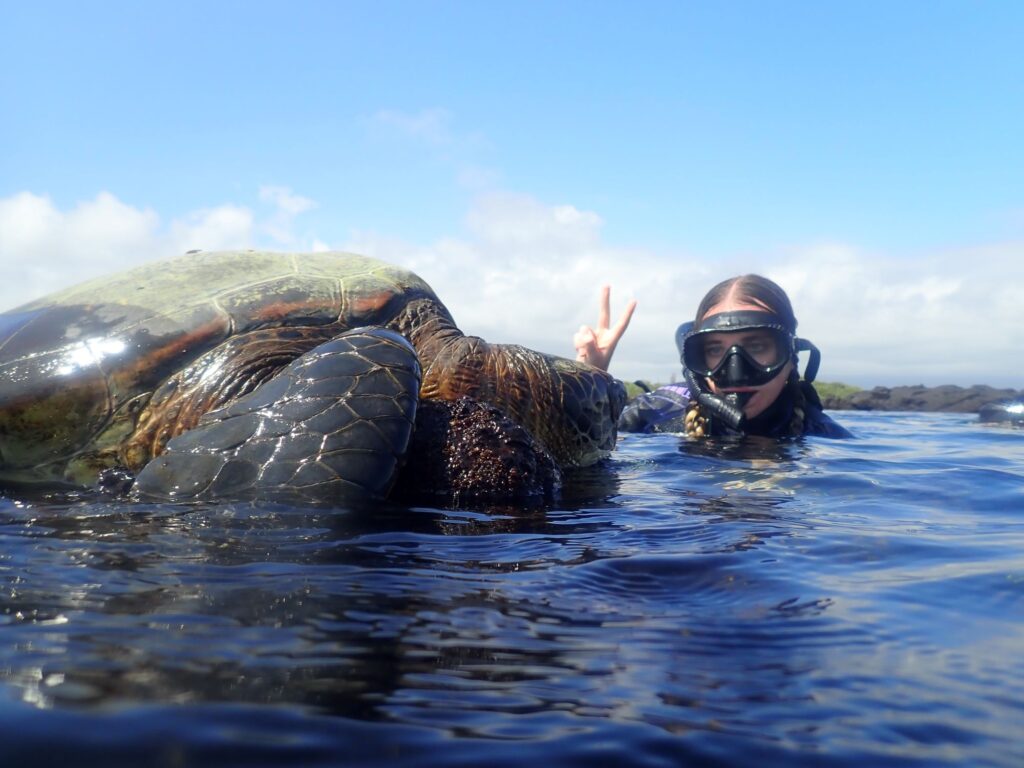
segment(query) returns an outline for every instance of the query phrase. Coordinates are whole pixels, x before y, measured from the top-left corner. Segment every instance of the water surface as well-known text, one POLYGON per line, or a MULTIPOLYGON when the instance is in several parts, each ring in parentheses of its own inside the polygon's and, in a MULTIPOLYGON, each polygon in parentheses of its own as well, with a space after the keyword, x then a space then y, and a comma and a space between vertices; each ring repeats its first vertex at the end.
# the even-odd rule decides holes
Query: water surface
POLYGON ((544 507, 461 510, 383 505, 369 513, 253 504, 178 506, 6 495, 0 506, 0 764, 97 766, 426 765, 595 765, 1019 766, 1024 763, 1019 731, 1024 712, 1024 431, 980 426, 972 416, 838 413, 859 438, 849 441, 694 443, 672 435, 624 436, 613 459, 569 478, 561 500, 544 507))

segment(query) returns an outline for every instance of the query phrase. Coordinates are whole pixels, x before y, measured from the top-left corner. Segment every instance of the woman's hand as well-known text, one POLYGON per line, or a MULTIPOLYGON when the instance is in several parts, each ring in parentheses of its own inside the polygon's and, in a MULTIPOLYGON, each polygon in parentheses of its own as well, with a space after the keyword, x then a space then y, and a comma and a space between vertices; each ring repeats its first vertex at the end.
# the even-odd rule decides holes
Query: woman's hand
POLYGON ((577 352, 577 360, 586 363, 603 370, 608 370, 611 358, 618 342, 628 326, 636 306, 636 300, 631 300, 614 326, 609 327, 610 317, 610 286, 606 285, 602 287, 599 308, 599 316, 596 329, 584 324, 574 336, 573 342, 577 352))

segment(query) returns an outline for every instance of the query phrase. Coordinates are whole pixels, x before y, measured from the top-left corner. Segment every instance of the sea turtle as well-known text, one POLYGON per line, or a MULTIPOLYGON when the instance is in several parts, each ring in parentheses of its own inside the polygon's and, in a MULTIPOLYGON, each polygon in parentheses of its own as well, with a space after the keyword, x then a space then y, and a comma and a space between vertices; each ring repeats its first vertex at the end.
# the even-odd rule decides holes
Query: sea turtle
POLYGON ((428 284, 410 271, 364 256, 341 252, 301 253, 243 252, 194 252, 66 289, 0 315, 0 484, 44 483, 91 487, 112 468, 136 475, 135 492, 166 498, 237 496, 331 501, 382 498, 390 493, 412 443, 409 473, 418 487, 499 494, 537 491, 537 475, 542 489, 550 488, 553 469, 592 464, 614 447, 616 421, 625 399, 622 385, 602 370, 514 345, 494 345, 462 333, 428 284), (450 478, 431 479, 429 475, 447 468, 450 478), (416 421, 424 432, 410 443, 416 421))

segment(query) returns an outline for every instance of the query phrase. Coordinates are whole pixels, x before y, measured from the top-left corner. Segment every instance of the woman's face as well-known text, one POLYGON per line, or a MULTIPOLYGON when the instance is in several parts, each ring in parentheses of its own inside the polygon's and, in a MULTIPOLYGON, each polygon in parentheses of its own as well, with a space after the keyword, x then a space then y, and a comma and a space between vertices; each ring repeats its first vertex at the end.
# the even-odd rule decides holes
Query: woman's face
MULTIPOLYGON (((767 332, 749 331, 710 333, 705 344, 705 351, 710 368, 717 364, 729 348, 738 344, 759 361, 777 359, 774 338, 767 332)), ((743 408, 744 415, 749 419, 759 416, 778 398, 785 386, 793 367, 793 361, 789 361, 775 377, 765 384, 758 386, 718 388, 712 380, 706 379, 711 391, 717 394, 726 394, 732 392, 754 392, 743 408)), ((728 312, 747 310, 764 311, 764 307, 728 298, 707 311, 705 316, 728 312)))

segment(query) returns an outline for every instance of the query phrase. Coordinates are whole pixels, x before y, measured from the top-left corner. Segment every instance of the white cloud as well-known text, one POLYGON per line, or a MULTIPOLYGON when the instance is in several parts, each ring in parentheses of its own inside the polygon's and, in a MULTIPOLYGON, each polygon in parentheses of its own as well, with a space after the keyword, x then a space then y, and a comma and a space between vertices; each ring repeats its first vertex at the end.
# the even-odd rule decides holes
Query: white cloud
POLYGON ((485 244, 513 252, 526 249, 549 248, 579 251, 594 247, 600 241, 600 229, 603 223, 597 214, 580 210, 570 205, 547 206, 527 195, 508 193, 490 193, 478 197, 466 220, 469 230, 485 244))
POLYGON ((233 248, 253 247, 254 216, 251 210, 242 206, 226 204, 212 209, 204 209, 189 213, 184 217, 170 223, 169 236, 162 237, 156 226, 152 233, 155 247, 162 251, 161 255, 171 255, 197 249, 210 251, 233 248))
POLYGON ((48 198, 26 192, 0 200, 0 258, 8 275, 17 275, 19 279, 9 279, 0 284, 0 306, 6 307, 21 303, 43 293, 138 261, 153 252, 152 232, 159 220, 155 212, 128 207, 107 192, 101 192, 95 199, 81 203, 66 212, 60 212, 48 198))
POLYGON ((758 271, 779 282, 789 292, 800 321, 800 331, 823 350, 822 379, 863 385, 924 383, 987 384, 1020 387, 1019 355, 1024 346, 1024 306, 1018 288, 1024 281, 1024 243, 986 245, 917 257, 870 253, 842 243, 816 244, 760 258, 759 263, 723 264, 684 253, 661 254, 603 243, 599 215, 567 205, 548 206, 526 195, 491 194, 480 196, 466 218, 467 237, 448 237, 428 245, 406 243, 370 233, 357 234, 346 248, 410 266, 431 283, 466 331, 494 341, 516 342, 558 354, 572 355, 571 335, 579 325, 596 321, 598 288, 606 282, 613 286, 612 313, 615 317, 631 296, 639 299, 638 309, 613 361, 612 372, 624 378, 665 381, 679 372, 673 332, 679 323, 690 319, 705 291, 720 280, 745 271, 758 271))
POLYGON ((279 247, 291 247, 295 245, 298 239, 294 232, 294 220, 300 214, 317 206, 311 199, 295 194, 289 187, 275 186, 261 186, 259 190, 259 197, 262 202, 269 203, 272 207, 272 211, 261 226, 261 231, 270 236, 279 247))
POLYGON ((850 246, 812 246, 792 252, 767 273, 788 290, 801 322, 800 330, 822 348, 824 360, 822 378, 860 383, 960 383, 987 383, 1021 387, 1017 358, 1024 345, 1024 305, 1019 299, 1019 287, 1024 279, 1024 242, 970 247, 911 258, 862 251, 850 246))
POLYGON ((315 202, 308 198, 295 194, 290 188, 280 186, 264 185, 259 188, 259 197, 261 201, 272 203, 281 215, 293 217, 316 206, 315 202))
MULTIPOLYGON (((639 299, 639 308, 613 362, 612 372, 624 378, 664 381, 679 370, 672 335, 677 324, 690 318, 704 292, 717 281, 741 271, 758 271, 778 281, 791 295, 803 334, 823 350, 822 379, 864 385, 914 383, 983 383, 1020 387, 1019 357, 1024 345, 1024 309, 1019 286, 1024 284, 1024 242, 981 245, 915 256, 869 252, 844 243, 818 243, 760 257, 759 263, 723 264, 682 252, 660 253, 606 243, 599 214, 567 204, 549 205, 525 194, 491 193, 478 195, 459 232, 428 243, 412 243, 374 232, 354 232, 343 249, 380 257, 415 270, 435 288, 465 331, 495 341, 517 343, 572 357, 571 336, 579 325, 596 321, 598 288, 605 283, 613 285, 613 315, 632 297, 639 299)), ((263 216, 235 203, 199 210, 165 224, 153 210, 133 208, 107 193, 62 211, 48 198, 24 192, 0 200, 0 263, 11 278, 0 284, 0 306, 5 308, 84 279, 191 249, 267 247, 326 250, 328 242, 294 234, 294 220, 313 204, 283 187, 266 187, 259 193, 270 208, 263 216)))
POLYGON ((87 279, 194 249, 213 250, 286 245, 300 250, 325 245, 311 237, 308 244, 290 230, 295 216, 313 205, 285 188, 265 187, 260 196, 271 208, 262 219, 245 206, 230 204, 194 211, 164 225, 156 211, 132 207, 106 191, 63 212, 47 197, 24 191, 0 200, 0 264, 9 278, 0 284, 0 311, 11 308, 53 291, 87 279))
POLYGON ((107 192, 101 192, 94 200, 81 203, 66 216, 66 234, 72 242, 79 242, 106 255, 111 255, 125 248, 132 247, 145 239, 158 220, 156 213, 150 210, 139 210, 126 205, 107 192))
POLYGON ((613 285, 613 313, 622 309, 630 296, 640 297, 641 307, 616 356, 613 372, 630 377, 667 378, 673 367, 672 337, 680 306, 694 306, 707 269, 685 255, 665 255, 608 245, 601 240, 601 217, 570 205, 546 206, 530 196, 506 193, 480 195, 466 217, 466 237, 446 237, 431 244, 413 244, 375 233, 359 232, 343 248, 406 265, 426 279, 449 307, 463 331, 499 342, 519 343, 556 354, 572 356, 571 334, 582 324, 596 322, 598 289, 606 282, 613 285))

